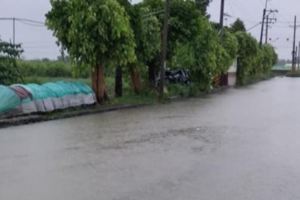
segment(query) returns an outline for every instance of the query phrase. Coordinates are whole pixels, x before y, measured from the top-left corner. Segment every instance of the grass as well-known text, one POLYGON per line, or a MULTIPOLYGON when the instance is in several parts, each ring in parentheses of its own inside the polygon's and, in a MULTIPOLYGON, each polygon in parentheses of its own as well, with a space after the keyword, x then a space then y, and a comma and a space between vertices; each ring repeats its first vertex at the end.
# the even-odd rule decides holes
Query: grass
POLYGON ((193 83, 188 85, 184 84, 170 84, 168 87, 167 92, 167 96, 172 97, 197 97, 203 95, 203 92, 201 92, 200 87, 199 85, 193 83))
MULTIPOLYGON (((106 80, 106 84, 108 93, 111 98, 107 103, 108 104, 118 105, 123 104, 152 104, 156 102, 157 102, 157 95, 153 92, 149 91, 145 91, 138 95, 133 93, 131 87, 130 83, 128 81, 124 81, 123 86, 123 90, 124 96, 122 97, 114 97, 114 78, 112 77, 107 77, 106 80)), ((49 82, 63 81, 72 82, 81 82, 91 86, 91 81, 89 78, 87 79, 82 78, 78 79, 74 78, 56 77, 25 77, 24 80, 25 84, 31 83, 42 84, 49 82)))
POLYGON ((299 70, 297 71, 291 72, 293 71, 288 72, 286 76, 289 77, 296 78, 300 77, 300 71, 299 70))
POLYGON ((126 105, 128 104, 133 105, 150 104, 154 104, 158 102, 157 99, 157 95, 155 94, 142 94, 138 95, 134 94, 125 94, 124 96, 120 97, 116 97, 111 99, 108 103, 108 104, 113 105, 126 105))
MULTIPOLYGON (((106 77, 106 85, 108 94, 110 98, 110 100, 104 104, 107 105, 133 105, 150 104, 154 104, 160 101, 163 102, 169 101, 169 99, 181 97, 185 98, 192 97, 198 97, 203 95, 205 93, 200 91, 199 85, 195 84, 191 84, 187 85, 183 84, 171 84, 166 88, 166 92, 164 100, 159 100, 158 97, 157 91, 148 89, 143 91, 139 94, 135 94, 132 90, 131 84, 130 84, 128 79, 123 80, 123 97, 115 97, 114 92, 114 88, 115 82, 114 77, 106 77)), ((90 78, 82 78, 78 79, 74 78, 58 77, 43 77, 29 76, 24 78, 24 83, 34 83, 41 84, 49 82, 63 81, 74 82, 81 82, 91 86, 91 82, 90 78)))
POLYGON ((65 81, 72 82, 80 82, 84 83, 88 85, 91 85, 91 80, 89 79, 80 78, 80 79, 71 78, 59 77, 33 77, 29 76, 24 78, 24 83, 26 84, 30 83, 43 84, 49 82, 65 81))

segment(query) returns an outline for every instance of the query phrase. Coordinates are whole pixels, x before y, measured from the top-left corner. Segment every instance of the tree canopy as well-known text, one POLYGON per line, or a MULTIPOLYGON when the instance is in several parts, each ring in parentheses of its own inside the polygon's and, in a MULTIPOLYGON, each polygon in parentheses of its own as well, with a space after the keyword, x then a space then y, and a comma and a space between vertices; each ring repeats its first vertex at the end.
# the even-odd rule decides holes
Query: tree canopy
POLYGON ((136 61, 134 35, 129 22, 129 17, 124 7, 119 4, 116 0, 58 0, 51 0, 52 9, 46 14, 48 28, 54 31, 54 35, 58 38, 59 42, 64 46, 75 63, 82 63, 90 65, 93 69, 92 80, 93 84, 93 88, 96 92, 98 101, 102 101, 107 96, 105 87, 104 74, 104 65, 111 63, 118 65, 124 65, 136 61))
MULTIPOLYGON (((129 0, 51 0, 52 9, 47 15, 47 25, 53 31, 59 42, 67 50, 73 61, 94 67, 105 65, 112 63, 117 66, 125 66, 132 71, 134 77, 148 65, 149 75, 155 81, 155 73, 149 72, 159 68, 161 41, 161 35, 163 30, 164 0, 145 0, 133 6, 129 0)), ((206 12, 210 0, 172 0, 170 6, 167 59, 168 68, 184 68, 190 70, 193 83, 197 84, 200 90, 206 90, 210 89, 215 78, 227 72, 234 61, 238 57, 240 68, 238 74, 240 84, 248 80, 270 72, 272 64, 277 58, 274 48, 270 46, 259 48, 256 39, 247 33, 243 21, 237 19, 230 27, 226 27, 221 31, 219 25, 210 22, 206 12)), ((102 73, 100 80, 104 79, 104 70, 102 69, 95 74, 98 74, 95 80, 99 80, 98 73, 102 73)), ((100 82, 102 88, 104 82, 100 82)))
POLYGON ((9 85, 9 84, 13 84, 18 82, 22 82, 22 75, 19 70, 19 68, 17 64, 17 59, 19 59, 21 54, 23 51, 20 44, 15 45, 4 41, 0 40, 0 84, 9 85))
POLYGON ((119 3, 114 0, 96 0, 98 1, 88 0, 84 1, 78 0, 51 0, 52 10, 46 15, 48 27, 54 31, 54 34, 58 39, 67 49, 72 58, 79 62, 88 63, 94 65, 101 63, 106 63, 111 60, 122 64, 134 61, 135 57, 134 50, 135 46, 133 33, 130 27, 129 18, 123 7, 120 6, 119 3))
POLYGON ((204 14, 206 14, 207 8, 209 5, 209 3, 213 0, 195 0, 196 5, 199 10, 204 14))
POLYGON ((236 32, 240 31, 242 32, 246 32, 246 28, 244 22, 238 18, 231 26, 230 29, 232 32, 236 32))

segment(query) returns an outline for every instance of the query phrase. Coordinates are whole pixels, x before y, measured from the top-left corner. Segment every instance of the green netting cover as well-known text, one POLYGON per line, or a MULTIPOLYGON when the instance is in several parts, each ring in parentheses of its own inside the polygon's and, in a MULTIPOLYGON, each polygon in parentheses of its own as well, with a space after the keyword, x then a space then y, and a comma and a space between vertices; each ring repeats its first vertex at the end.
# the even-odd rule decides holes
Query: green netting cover
POLYGON ((78 82, 68 82, 61 81, 57 82, 52 82, 41 85, 34 84, 18 85, 24 88, 32 94, 33 101, 34 100, 38 100, 57 97, 57 98, 66 96, 67 95, 87 94, 91 94, 93 93, 92 89, 88 86, 82 83, 78 82))
POLYGON ((39 112, 51 111, 54 109, 59 109, 74 106, 78 106, 84 104, 90 104, 95 103, 93 96, 93 92, 91 88, 85 84, 78 82, 68 82, 61 81, 57 82, 52 82, 41 85, 35 84, 17 84, 10 87, 21 87, 27 91, 31 95, 25 97, 19 96, 18 89, 12 89, 9 87, 0 85, 0 114, 13 110, 20 107, 23 113, 27 113, 41 111, 39 112), (64 100, 66 101, 59 101, 59 99, 64 100))
POLYGON ((31 93, 33 100, 48 99, 46 98, 54 97, 57 95, 52 91, 47 88, 37 84, 29 84, 25 85, 18 85, 21 86, 31 93))
POLYGON ((20 99, 13 90, 12 91, 9 87, 0 85, 0 113, 3 113, 14 109, 21 104, 21 100, 20 99))
POLYGON ((67 95, 86 94, 91 94, 93 93, 92 89, 88 86, 82 83, 78 82, 70 82, 58 81, 60 82, 51 83, 47 83, 42 85, 42 87, 45 87, 50 90, 55 92, 58 97, 61 97, 67 95))

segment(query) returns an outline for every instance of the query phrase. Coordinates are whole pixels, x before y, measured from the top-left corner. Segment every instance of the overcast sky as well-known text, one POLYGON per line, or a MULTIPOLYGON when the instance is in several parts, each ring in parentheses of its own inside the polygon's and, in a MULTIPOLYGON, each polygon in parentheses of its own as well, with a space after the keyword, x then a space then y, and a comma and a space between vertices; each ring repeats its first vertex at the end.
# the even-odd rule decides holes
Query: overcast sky
MULTIPOLYGON (((293 31, 291 27, 294 15, 298 15, 300 20, 300 0, 270 0, 268 5, 270 9, 278 9, 280 13, 276 14, 278 22, 271 27, 270 34, 271 42, 276 48, 281 58, 291 58, 292 38, 293 31)), ((21 22, 16 22, 16 43, 22 43, 25 50, 24 56, 26 59, 43 58, 47 57, 48 58, 54 59, 59 55, 59 51, 55 43, 55 38, 52 37, 52 33, 42 26, 32 26, 32 24, 21 22)), ((9 17, 26 18, 41 21, 45 20, 45 14, 50 8, 49 0, 0 0, 0 17, 9 17)), ((225 23, 229 25, 238 17, 244 21, 248 29, 259 23, 262 17, 262 9, 264 8, 265 0, 225 0, 226 4, 225 8, 225 12, 232 17, 227 17, 225 23)), ((0 38, 7 41, 12 40, 12 22, 0 20, 0 38)), ((211 21, 218 21, 219 19, 220 0, 213 0, 208 10, 211 16, 211 21)), ((259 39, 260 25, 250 31, 253 36, 259 39)), ((297 38, 300 40, 300 30, 297 38)), ((139 2, 139 0, 133 0, 133 2, 139 2)))

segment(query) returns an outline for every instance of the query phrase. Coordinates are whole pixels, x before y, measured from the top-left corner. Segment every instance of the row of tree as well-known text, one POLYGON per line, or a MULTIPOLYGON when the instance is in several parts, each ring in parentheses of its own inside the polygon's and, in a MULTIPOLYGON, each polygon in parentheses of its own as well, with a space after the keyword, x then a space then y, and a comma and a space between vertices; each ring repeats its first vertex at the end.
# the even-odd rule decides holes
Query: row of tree
MULTIPOLYGON (((48 27, 53 31, 61 46, 66 49, 72 60, 78 66, 91 66, 92 86, 100 103, 106 100, 108 96, 105 85, 105 68, 116 67, 117 74, 116 78, 122 80, 122 71, 128 71, 131 76, 133 88, 137 94, 141 91, 143 73, 147 74, 148 87, 154 87, 160 64, 160 55, 164 10, 164 0, 144 0, 140 3, 133 5, 127 0, 51 0, 52 9, 46 14, 48 27)), ((270 73, 272 65, 276 62, 277 56, 273 48, 267 44, 260 48, 256 40, 246 32, 243 23, 239 20, 230 27, 222 29, 216 24, 210 22, 206 10, 210 0, 171 0, 169 24, 169 33, 167 59, 169 68, 182 68, 189 69, 193 83, 197 85, 200 90, 207 90, 211 88, 214 78, 225 73, 237 57, 239 66, 238 75, 238 84, 245 84, 250 80, 258 78, 270 73)))
POLYGON ((21 73, 17 64, 17 59, 19 59, 21 54, 23 51, 20 44, 16 45, 3 41, 0 38, 0 84, 7 85, 23 81, 21 73))

